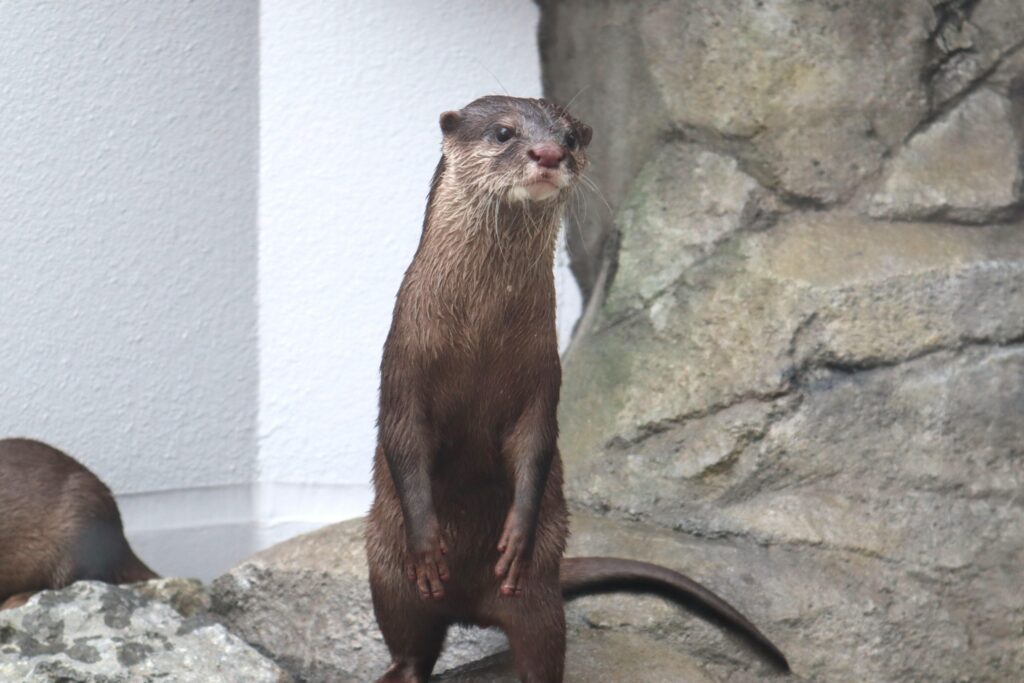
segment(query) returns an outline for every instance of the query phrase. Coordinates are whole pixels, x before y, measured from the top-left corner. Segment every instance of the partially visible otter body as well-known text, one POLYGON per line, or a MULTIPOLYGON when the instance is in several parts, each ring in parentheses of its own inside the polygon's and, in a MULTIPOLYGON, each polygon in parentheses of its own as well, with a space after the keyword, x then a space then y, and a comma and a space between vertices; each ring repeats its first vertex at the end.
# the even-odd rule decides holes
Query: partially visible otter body
POLYGON ((158 578, 133 552, 124 536, 120 514, 111 492, 96 475, 72 458, 41 442, 23 439, 0 440, 0 609, 20 606, 39 590, 62 588, 77 580, 91 579, 113 583, 127 583, 158 578))
POLYGON ((788 666, 782 653, 733 607, 691 580, 666 568, 635 561, 603 558, 563 558, 568 532, 568 514, 562 488, 562 465, 556 442, 561 371, 556 338, 553 257, 562 209, 584 170, 591 129, 545 100, 485 96, 459 111, 442 114, 443 154, 433 178, 420 244, 400 289, 382 359, 378 440, 374 465, 375 499, 368 518, 367 549, 375 614, 394 661, 379 683, 426 683, 452 623, 500 627, 507 633, 520 679, 534 683, 559 683, 563 676, 565 637, 563 597, 609 590, 652 590, 697 608, 745 636, 781 669, 788 666))

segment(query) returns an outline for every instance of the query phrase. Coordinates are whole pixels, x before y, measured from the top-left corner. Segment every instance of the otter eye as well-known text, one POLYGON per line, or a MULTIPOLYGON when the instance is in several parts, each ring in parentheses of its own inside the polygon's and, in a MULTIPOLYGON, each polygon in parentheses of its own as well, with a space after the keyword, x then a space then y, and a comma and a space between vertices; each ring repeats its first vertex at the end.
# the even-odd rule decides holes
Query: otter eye
POLYGON ((576 150, 578 145, 578 141, 577 137, 574 132, 570 132, 566 134, 564 140, 564 144, 568 149, 572 151, 576 150))
POLYGON ((495 132, 495 139, 500 143, 506 143, 515 136, 515 130, 505 126, 500 126, 495 132))

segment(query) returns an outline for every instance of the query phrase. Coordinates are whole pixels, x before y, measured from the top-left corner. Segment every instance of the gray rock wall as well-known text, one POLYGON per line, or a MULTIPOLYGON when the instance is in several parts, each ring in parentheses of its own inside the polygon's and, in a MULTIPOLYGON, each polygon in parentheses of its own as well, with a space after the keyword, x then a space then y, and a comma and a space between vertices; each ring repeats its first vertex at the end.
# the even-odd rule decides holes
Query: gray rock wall
POLYGON ((759 596, 754 616, 784 648, 800 677, 831 681, 1012 681, 1024 670, 1024 271, 1024 4, 1018 0, 935 1, 663 0, 656 2, 541 2, 547 93, 595 127, 591 175, 601 192, 588 194, 570 229, 574 266, 591 300, 565 365, 561 423, 569 496, 581 509, 731 545, 759 596))

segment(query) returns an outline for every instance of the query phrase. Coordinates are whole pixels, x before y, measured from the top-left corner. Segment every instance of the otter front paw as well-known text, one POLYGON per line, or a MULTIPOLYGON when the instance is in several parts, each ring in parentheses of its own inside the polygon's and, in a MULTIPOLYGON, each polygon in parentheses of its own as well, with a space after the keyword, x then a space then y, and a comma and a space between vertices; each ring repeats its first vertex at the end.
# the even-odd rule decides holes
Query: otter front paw
POLYGON ((443 581, 449 580, 450 574, 444 556, 448 552, 448 548, 438 531, 427 534, 425 538, 409 543, 408 556, 406 567, 406 575, 409 580, 416 583, 421 599, 427 600, 432 598, 436 600, 443 598, 444 592, 443 581))
POLYGON ((523 525, 518 518, 510 515, 498 545, 498 549, 501 554, 495 568, 495 573, 498 578, 502 578, 500 592, 502 596, 513 597, 522 596, 529 570, 532 541, 531 535, 526 532, 523 525))

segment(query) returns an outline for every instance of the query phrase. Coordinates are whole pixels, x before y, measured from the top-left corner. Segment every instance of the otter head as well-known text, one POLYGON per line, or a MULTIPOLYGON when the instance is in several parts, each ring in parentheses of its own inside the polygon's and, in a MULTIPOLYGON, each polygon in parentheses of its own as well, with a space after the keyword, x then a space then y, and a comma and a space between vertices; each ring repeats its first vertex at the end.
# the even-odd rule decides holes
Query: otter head
POLYGON ((478 197, 500 198, 510 202, 546 202, 567 197, 579 180, 587 163, 585 149, 592 137, 591 127, 575 119, 563 109, 545 100, 486 95, 472 102, 461 110, 444 112, 440 117, 446 173, 452 173, 459 185, 478 197))

